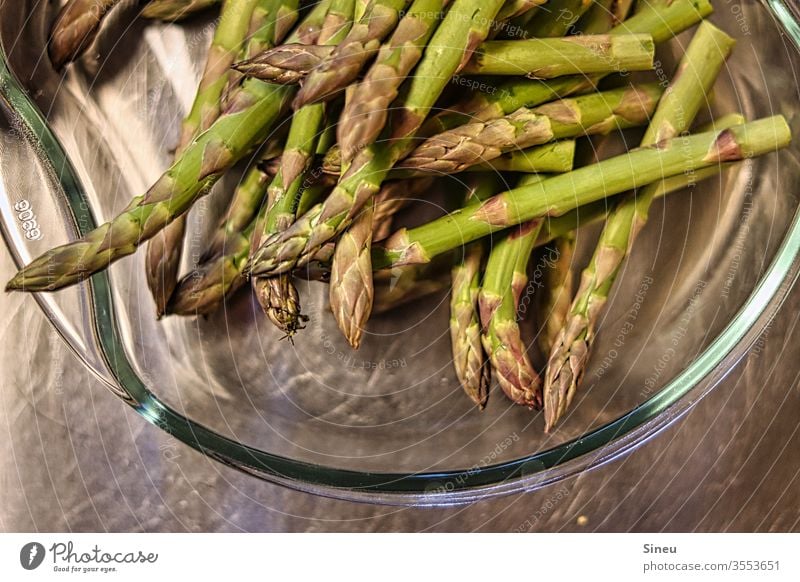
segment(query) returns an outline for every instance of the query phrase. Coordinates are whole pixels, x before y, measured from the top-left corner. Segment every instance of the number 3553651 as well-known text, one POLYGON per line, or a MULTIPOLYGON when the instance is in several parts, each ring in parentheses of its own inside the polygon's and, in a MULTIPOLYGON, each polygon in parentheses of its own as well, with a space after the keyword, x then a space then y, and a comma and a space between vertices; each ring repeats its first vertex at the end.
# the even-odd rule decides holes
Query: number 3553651
POLYGON ((20 200, 14 204, 14 209, 17 213, 17 217, 20 222, 26 238, 30 240, 41 240, 42 234, 39 224, 33 211, 31 203, 27 200, 20 200))

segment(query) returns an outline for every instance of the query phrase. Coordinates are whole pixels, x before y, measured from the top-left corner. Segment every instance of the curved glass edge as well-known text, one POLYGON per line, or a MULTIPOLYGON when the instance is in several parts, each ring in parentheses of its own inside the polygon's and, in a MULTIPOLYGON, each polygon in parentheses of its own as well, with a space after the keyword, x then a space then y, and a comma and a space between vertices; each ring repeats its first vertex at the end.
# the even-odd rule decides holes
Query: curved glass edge
MULTIPOLYGON (((186 418, 160 401, 138 377, 128 358, 118 330, 108 276, 105 272, 94 276, 87 282, 94 297, 94 328, 113 382, 103 371, 87 365, 98 377, 148 421, 205 455, 259 478, 300 491, 346 500, 397 505, 442 506, 469 503, 488 497, 536 489, 609 462, 641 445, 686 412, 712 389, 745 354, 774 317, 800 273, 800 216, 798 212, 768 271, 742 309, 715 341, 685 370, 661 391, 622 417, 560 446, 509 462, 477 469, 415 474, 361 473, 305 463, 270 454, 228 439, 186 418)), ((7 67, 4 50, 0 46, 0 93, 40 143, 47 156, 46 162, 56 170, 80 235, 97 224, 87 208, 83 187, 63 149, 44 119, 7 67)), ((800 44, 800 30, 792 9, 783 0, 767 0, 767 5, 789 33, 795 44, 800 44)))

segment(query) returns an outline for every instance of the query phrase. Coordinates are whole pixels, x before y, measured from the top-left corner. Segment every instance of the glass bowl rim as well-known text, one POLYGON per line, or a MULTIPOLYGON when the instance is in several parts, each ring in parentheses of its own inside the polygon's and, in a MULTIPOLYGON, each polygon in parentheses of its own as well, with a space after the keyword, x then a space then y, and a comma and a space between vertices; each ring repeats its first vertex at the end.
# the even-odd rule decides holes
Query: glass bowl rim
MULTIPOLYGON (((500 464, 458 470, 412 473, 367 473, 322 466, 275 455, 229 439, 193 421, 161 402, 136 374, 120 338, 107 272, 99 273, 83 284, 91 296, 95 337, 113 382, 95 368, 60 329, 38 293, 35 300, 66 343, 90 371, 146 420, 207 456, 264 480, 301 491, 344 500, 392 505, 441 506, 469 503, 489 497, 536 489, 608 462, 635 449, 680 417, 702 398, 742 359, 776 314, 800 274, 800 212, 799 208, 775 257, 749 298, 717 338, 663 389, 621 417, 551 449, 500 464)), ((8 67, 4 47, 0 46, 0 98, 30 131, 27 138, 36 140, 41 162, 55 171, 76 229, 82 235, 96 225, 83 188, 75 170, 55 134, 8 67)), ((796 49, 800 46, 800 28, 795 7, 784 0, 762 1, 787 32, 796 49)), ((19 267, 19 260, 5 237, 19 267)))

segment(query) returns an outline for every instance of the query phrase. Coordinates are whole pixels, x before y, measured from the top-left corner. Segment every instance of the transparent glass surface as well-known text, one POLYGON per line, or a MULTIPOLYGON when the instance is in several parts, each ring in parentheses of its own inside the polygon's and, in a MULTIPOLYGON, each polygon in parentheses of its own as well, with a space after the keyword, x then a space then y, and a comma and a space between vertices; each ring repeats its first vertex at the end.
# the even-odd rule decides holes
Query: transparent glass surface
MULTIPOLYGON (((315 493, 362 501, 418 505, 459 503, 540 486, 601 464, 638 446, 690 408, 753 346, 798 275, 800 148, 797 139, 791 148, 744 164, 718 178, 658 201, 609 301, 583 387, 569 416, 551 435, 544 435, 541 414, 511 405, 494 387, 487 410, 479 413, 462 394, 451 368, 446 295, 441 294, 372 320, 360 352, 348 349, 328 312, 325 285, 300 283, 305 310, 312 320, 291 345, 261 315, 249 293, 242 292, 222 310, 206 318, 156 320, 144 279, 141 253, 121 261, 87 283, 53 294, 36 295, 35 300, 78 356, 111 390, 153 423, 206 454, 266 480, 315 493)), ((0 72, 0 216, 7 247, 20 264, 108 219, 148 187, 169 164, 182 115, 191 102, 212 28, 210 19, 175 25, 143 23, 132 5, 116 12, 88 58, 61 77, 51 69, 43 51, 54 7, 38 0, 0 2, 0 39, 6 60, 0 72), (28 204, 41 227, 41 239, 27 237, 17 209, 28 204)), ((793 6, 779 2, 717 3, 712 20, 739 40, 715 91, 713 113, 739 111, 751 119, 781 112, 799 135, 797 32, 793 6)), ((234 171, 192 210, 184 268, 190 269, 240 176, 234 171)), ((690 36, 685 33, 658 50, 663 67, 669 72, 690 36)), ((585 263, 598 229, 581 230, 576 270, 585 263)), ((533 344, 536 325, 529 317, 522 326, 533 344)))

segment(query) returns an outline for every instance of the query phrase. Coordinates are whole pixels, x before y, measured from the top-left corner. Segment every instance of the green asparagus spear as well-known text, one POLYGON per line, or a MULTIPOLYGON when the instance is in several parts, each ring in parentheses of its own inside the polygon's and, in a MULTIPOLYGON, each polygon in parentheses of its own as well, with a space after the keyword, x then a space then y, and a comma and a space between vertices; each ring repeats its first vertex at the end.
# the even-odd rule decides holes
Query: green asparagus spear
POLYGON ((479 205, 474 205, 414 229, 398 231, 373 251, 373 260, 376 268, 387 268, 403 264, 424 263, 437 255, 497 231, 540 217, 557 217, 583 205, 682 173, 768 153, 787 146, 791 140, 791 133, 783 116, 775 116, 732 127, 721 132, 708 132, 661 142, 657 146, 637 149, 616 157, 547 179, 539 183, 502 193, 479 205))
POLYGON ((510 115, 492 121, 470 123, 429 138, 415 149, 399 166, 404 169, 419 170, 449 174, 460 172, 475 164, 489 162, 504 153, 545 143, 561 138, 595 134, 606 134, 612 131, 646 124, 654 110, 664 89, 658 84, 631 86, 569 99, 558 100, 533 109, 521 108, 510 115))
MULTIPOLYGON (((490 377, 489 366, 481 339, 481 325, 479 307, 479 296, 482 265, 486 250, 481 240, 465 247, 461 256, 455 263, 451 271, 452 287, 450 302, 450 326, 451 344, 454 368, 458 379, 467 396, 481 409, 485 406, 488 396, 490 377)), ((496 175, 486 173, 476 175, 469 180, 466 195, 463 202, 467 204, 486 200, 501 189, 501 183, 496 175)), ((419 270, 428 265, 409 265, 399 268, 404 270, 416 266, 419 270)), ((450 256, 446 254, 439 257, 450 256)))
MULTIPOLYGON (((560 140, 523 150, 508 152, 488 161, 479 163, 465 169, 469 172, 502 171, 529 173, 560 173, 572 170, 575 150, 575 140, 560 140)), ((432 175, 441 175, 443 171, 437 170, 396 168, 389 173, 387 179, 392 180, 428 177, 432 175)), ((341 149, 333 148, 328 151, 323 160, 322 167, 325 173, 339 175, 341 171, 341 149)))
MULTIPOLYGON (((521 334, 517 315, 521 298, 528 282, 527 266, 536 241, 542 227, 543 219, 534 220, 517 226, 494 242, 487 260, 479 295, 479 308, 482 327, 482 343, 491 363, 492 374, 508 398, 514 403, 534 408, 540 408, 542 403, 541 380, 527 354, 527 348, 521 334)), ((543 180, 544 176, 532 175, 523 178, 520 182, 521 187, 538 183, 543 180)))
POLYGON ((480 287, 481 267, 484 253, 483 244, 475 243, 464 249, 464 258, 454 266, 452 272, 452 287, 450 303, 450 329, 453 360, 455 371, 460 384, 469 398, 482 410, 485 406, 488 396, 490 377, 489 367, 481 341, 481 329, 478 311, 478 294, 480 287))
POLYGON ((95 38, 105 16, 121 0, 69 0, 65 6, 61 9, 52 27, 48 47, 50 59, 55 69, 59 70, 69 63, 78 59, 91 45, 95 38))
MULTIPOLYGON (((584 372, 595 335, 596 324, 623 261, 631 248, 636 236, 646 222, 649 208, 655 194, 655 188, 646 186, 636 194, 625 197, 610 215, 590 264, 583 272, 579 291, 571 306, 569 318, 559 334, 550 354, 545 383, 545 430, 550 431, 566 411, 573 399, 584 372)), ((701 107, 707 106, 708 95, 725 61, 733 48, 734 40, 708 22, 702 22, 681 60, 673 79, 646 132, 641 145, 646 146, 663 143, 687 130, 701 107)))

